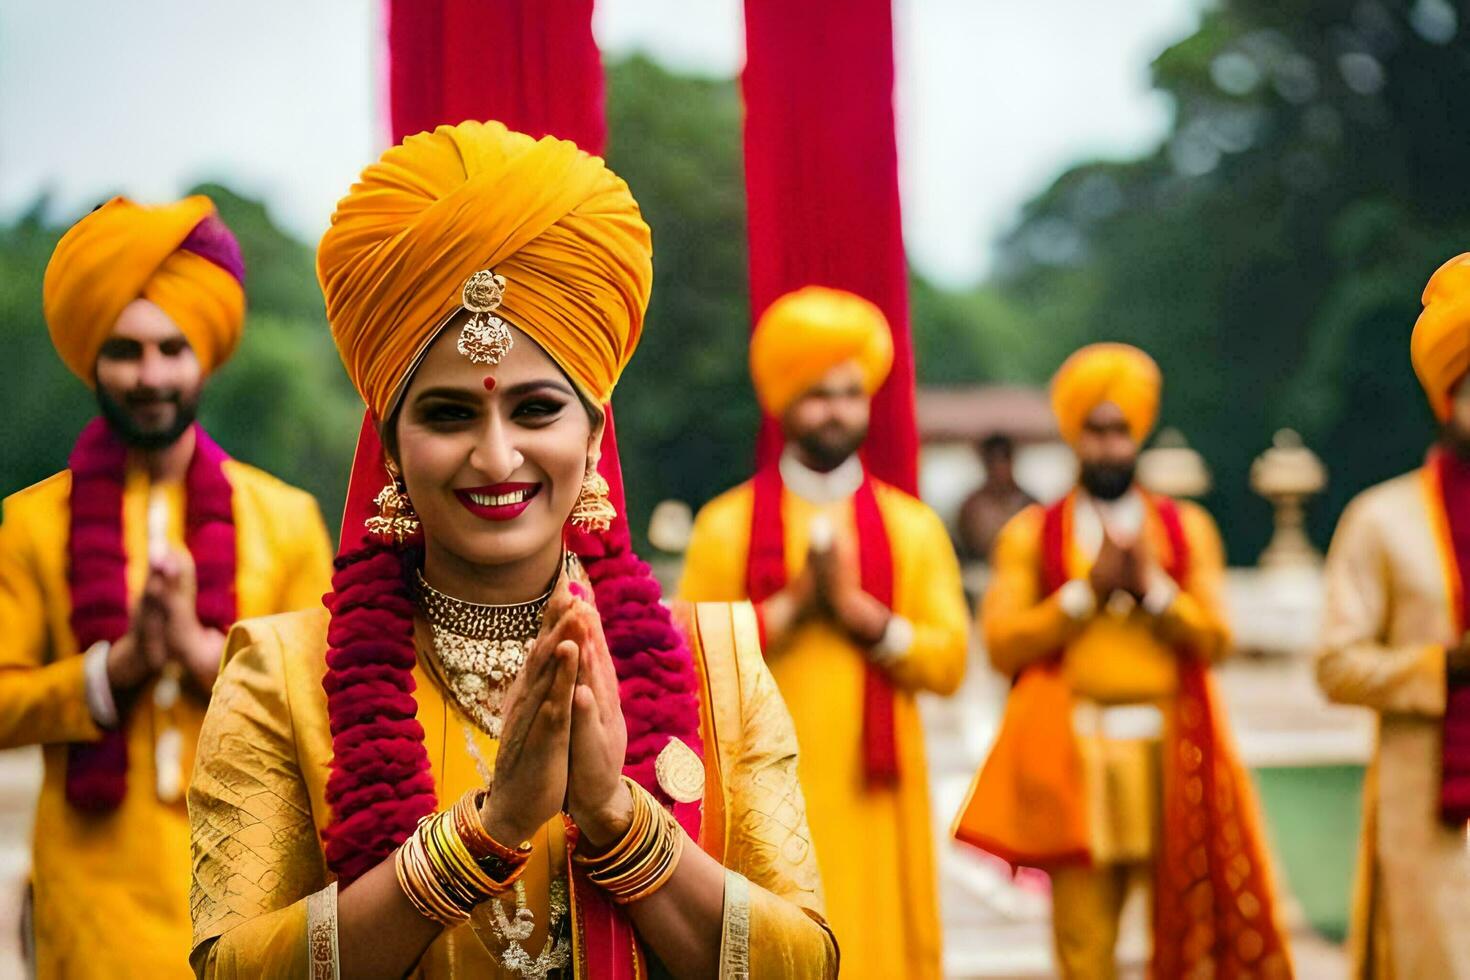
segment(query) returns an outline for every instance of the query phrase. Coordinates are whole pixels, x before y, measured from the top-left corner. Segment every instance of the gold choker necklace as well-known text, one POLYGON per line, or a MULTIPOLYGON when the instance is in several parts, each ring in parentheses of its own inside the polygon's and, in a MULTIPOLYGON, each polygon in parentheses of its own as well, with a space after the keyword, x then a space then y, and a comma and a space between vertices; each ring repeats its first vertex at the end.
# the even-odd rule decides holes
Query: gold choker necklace
POLYGON ((435 653, 452 696, 473 722, 494 739, 501 737, 501 713, 506 692, 524 664, 540 628, 545 608, 555 587, 530 602, 505 605, 478 604, 452 597, 430 586, 418 570, 414 589, 417 603, 430 625, 435 653))

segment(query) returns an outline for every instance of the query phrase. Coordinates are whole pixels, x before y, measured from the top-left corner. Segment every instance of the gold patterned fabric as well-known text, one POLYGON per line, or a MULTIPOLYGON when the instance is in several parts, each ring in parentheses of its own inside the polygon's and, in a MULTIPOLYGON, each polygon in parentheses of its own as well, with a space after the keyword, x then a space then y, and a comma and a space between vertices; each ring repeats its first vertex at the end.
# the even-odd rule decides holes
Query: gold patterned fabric
MULTIPOLYGON (((322 687, 327 617, 323 611, 241 623, 231 635, 214 705, 206 719, 189 800, 194 849, 194 970, 201 977, 309 977, 308 898, 329 883, 318 835, 331 816, 324 797, 331 746, 322 687)), ((836 945, 821 917, 820 885, 796 774, 796 745, 792 724, 761 656, 750 609, 714 604, 686 614, 705 688, 701 699, 706 731, 707 815, 700 846, 749 879, 749 960, 752 976, 836 977, 836 945)), ((459 718, 422 662, 415 672, 419 715, 440 800, 448 802, 482 781, 459 718)), ((430 946, 412 977, 506 976, 469 924, 445 932, 430 946)), ((554 825, 539 840, 526 878, 528 906, 535 914, 538 931, 523 945, 539 951, 545 927, 554 825)), ((493 766, 495 743, 475 731, 476 751, 493 766)))

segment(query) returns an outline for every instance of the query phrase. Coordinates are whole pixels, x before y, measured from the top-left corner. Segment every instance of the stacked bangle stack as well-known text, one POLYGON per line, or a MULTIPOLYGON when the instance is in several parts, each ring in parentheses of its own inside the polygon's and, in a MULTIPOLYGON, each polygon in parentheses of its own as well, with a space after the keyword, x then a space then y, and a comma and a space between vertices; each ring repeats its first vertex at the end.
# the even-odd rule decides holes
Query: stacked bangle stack
POLYGON ((628 830, 620 841, 604 854, 590 857, 576 856, 574 860, 587 867, 589 880, 604 890, 616 904, 627 904, 650 896, 665 884, 673 874, 681 855, 685 836, 674 817, 637 783, 624 776, 633 800, 633 816, 628 830))
POLYGON ((468 792, 451 809, 424 817, 413 835, 398 849, 395 864, 399 884, 413 906, 422 915, 448 927, 466 921, 473 909, 489 898, 512 889, 523 873, 532 850, 529 841, 514 849, 501 845, 486 832, 479 814, 484 790, 468 792))

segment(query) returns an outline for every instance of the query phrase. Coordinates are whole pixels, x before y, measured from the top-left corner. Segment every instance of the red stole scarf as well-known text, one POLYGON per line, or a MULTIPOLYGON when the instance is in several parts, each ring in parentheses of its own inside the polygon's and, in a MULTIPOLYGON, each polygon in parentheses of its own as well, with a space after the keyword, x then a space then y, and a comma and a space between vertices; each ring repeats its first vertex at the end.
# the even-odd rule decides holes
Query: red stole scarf
MULTIPOLYGON (((784 587, 787 581, 783 509, 784 484, 777 463, 759 469, 753 480, 753 516, 747 570, 747 589, 750 600, 758 604, 784 587)), ((895 720, 895 688, 885 671, 871 662, 866 663, 863 704, 863 740, 865 775, 869 787, 895 786, 899 773, 895 720)), ((866 473, 853 499, 862 589, 891 609, 894 589, 892 548, 875 495, 875 480, 866 473)))
MULTIPOLYGON (((1470 464, 1439 448, 1432 451, 1425 469, 1432 505, 1439 504, 1435 530, 1440 540, 1456 643, 1470 627, 1470 603, 1463 585, 1470 570, 1470 464)), ((1443 821, 1458 826, 1470 821, 1470 682, 1447 676, 1447 699, 1442 732, 1440 812, 1443 821)))
MULTIPOLYGON (((70 624, 79 649, 85 651, 99 641, 115 642, 128 632, 131 614, 126 576, 127 564, 123 530, 123 501, 128 449, 102 418, 89 422, 74 447, 68 464, 72 475, 68 548, 68 578, 71 602, 70 624)), ((197 615, 204 626, 225 631, 236 618, 235 570, 236 548, 231 486, 221 466, 228 457, 200 427, 193 426, 196 447, 186 473, 186 541, 196 566, 197 615)), ((69 803, 86 811, 111 811, 121 804, 127 789, 127 712, 120 704, 121 722, 117 728, 104 732, 100 741, 69 743, 66 774, 66 793, 69 803)))
MULTIPOLYGON (((1177 650, 1179 684, 1163 745, 1162 829, 1154 864, 1152 977, 1187 977, 1208 966, 1215 978, 1290 976, 1291 967, 1285 939, 1278 925, 1264 837, 1258 826, 1253 787, 1235 752, 1228 732, 1223 704, 1216 697, 1206 664, 1188 649, 1177 650)), ((1042 530, 1042 583, 1045 594, 1055 593, 1068 580, 1066 527, 1072 495, 1046 509, 1042 530)), ((1165 568, 1181 589, 1188 588, 1190 548, 1176 503, 1166 498, 1150 496, 1148 500, 1165 533, 1168 546, 1165 568)))

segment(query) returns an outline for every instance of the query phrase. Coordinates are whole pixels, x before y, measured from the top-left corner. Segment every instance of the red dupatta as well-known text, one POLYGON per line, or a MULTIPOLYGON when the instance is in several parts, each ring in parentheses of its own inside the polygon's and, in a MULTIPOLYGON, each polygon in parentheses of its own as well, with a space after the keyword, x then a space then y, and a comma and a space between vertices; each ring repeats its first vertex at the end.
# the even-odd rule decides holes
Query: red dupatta
MULTIPOLYGON (((1455 641, 1463 637, 1470 626, 1470 604, 1464 586, 1470 567, 1470 465, 1437 446, 1431 453, 1424 469, 1424 487, 1444 572, 1455 641)), ((1446 707, 1442 724, 1440 808, 1441 819, 1452 826, 1464 826, 1470 819, 1470 684, 1447 676, 1446 707)))
MULTIPOLYGON (((747 569, 747 589, 750 600, 758 604, 787 585, 783 504, 784 484, 777 463, 759 469, 753 480, 752 524, 747 569)), ((894 722, 895 690, 885 670, 868 661, 865 666, 863 702, 863 739, 865 778, 869 786, 893 786, 899 777, 896 731, 894 722)), ((853 500, 862 589, 892 609, 894 585, 892 548, 877 500, 874 479, 866 472, 853 500)))
MULTIPOLYGON (((1169 712, 1163 749, 1161 831, 1154 863, 1151 977, 1172 978, 1205 973, 1219 978, 1292 976, 1285 936, 1279 926, 1265 843, 1252 784, 1237 756, 1206 664, 1187 647, 1177 650, 1178 689, 1169 712)), ((1008 702, 1001 732, 956 822, 954 836, 1013 863, 1053 870, 1062 865, 1090 861, 1086 778, 1072 728, 1072 694, 1059 668, 1062 651, 1021 671, 1008 702)), ((1071 578, 1067 560, 1073 495, 1045 509, 1040 534, 1040 594, 1050 597, 1071 578)), ((1188 588, 1191 549, 1176 505, 1166 498, 1150 497, 1148 502, 1163 531, 1167 549, 1163 565, 1181 588, 1188 588)))

